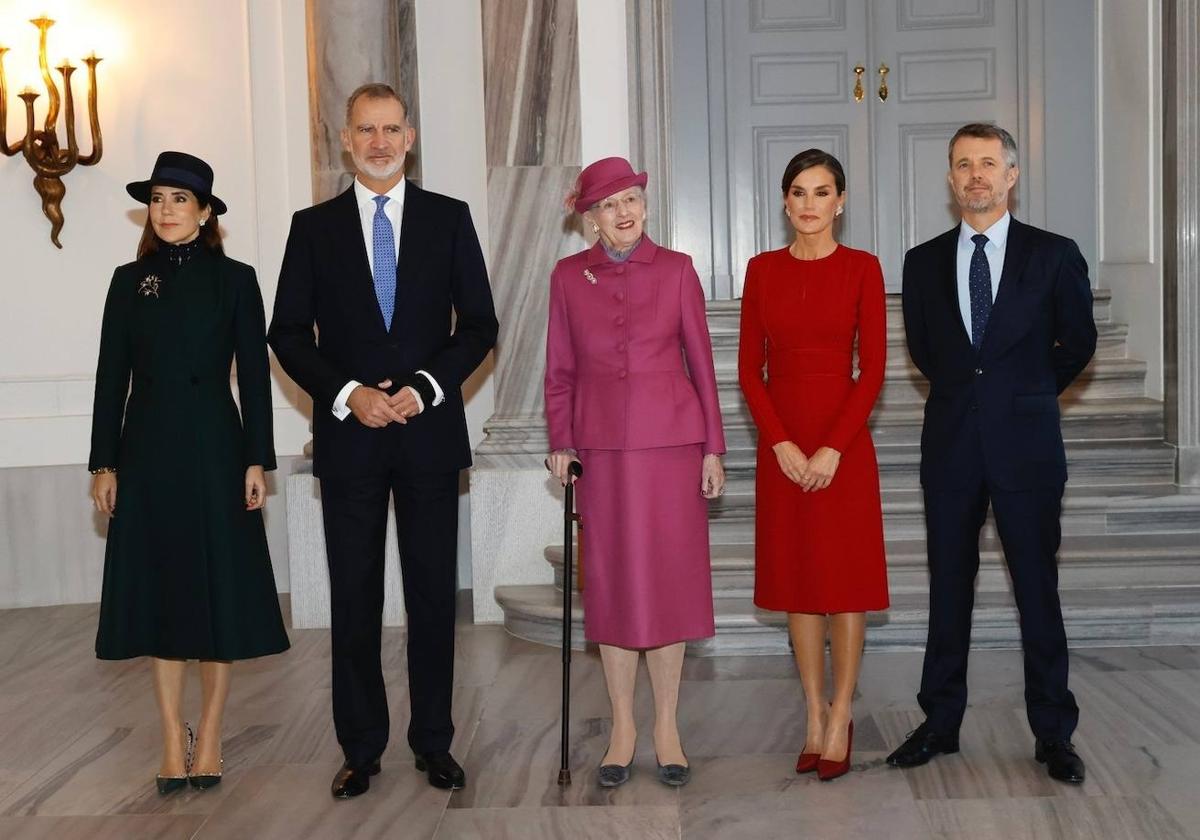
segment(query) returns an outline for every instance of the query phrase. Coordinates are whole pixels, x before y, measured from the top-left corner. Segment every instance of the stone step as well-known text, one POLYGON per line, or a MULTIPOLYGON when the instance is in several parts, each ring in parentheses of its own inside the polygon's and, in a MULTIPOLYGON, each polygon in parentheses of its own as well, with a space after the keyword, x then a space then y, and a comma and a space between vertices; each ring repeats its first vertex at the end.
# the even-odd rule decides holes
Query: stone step
MULTIPOLYGON (((1064 589, 1157 588, 1175 586, 1200 585, 1200 535, 1192 533, 1067 536, 1063 541, 1059 554, 1059 585, 1064 589)), ((754 589, 754 546, 749 544, 714 544, 710 550, 714 599, 751 597, 754 589)), ((886 548, 889 588, 892 595, 928 592, 926 544, 922 539, 888 541, 886 548)), ((1009 590, 1009 581, 999 541, 995 537, 981 540, 979 573, 977 587, 978 592, 1005 592, 1009 590)), ((562 590, 562 546, 550 546, 545 551, 546 560, 554 570, 554 586, 562 590)))
MULTIPOLYGON (((1127 354, 1128 325, 1122 323, 1106 322, 1097 324, 1098 335, 1095 358, 1125 358, 1127 354)), ((732 329, 723 325, 718 327, 710 326, 710 333, 716 365, 736 365, 739 339, 739 331, 735 322, 732 329)), ((903 330, 898 327, 888 331, 887 357, 889 367, 910 365, 903 330)))
MULTIPOLYGON (((1112 398, 1137 398, 1145 396, 1146 363, 1140 360, 1121 358, 1107 358, 1094 360, 1067 389, 1060 398, 1067 401, 1112 398)), ((896 367, 888 366, 877 405, 876 411, 896 405, 923 404, 929 393, 928 381, 912 366, 896 367)), ((725 365, 716 368, 719 399, 723 410, 737 410, 744 402, 735 367, 725 365)))
MULTIPOLYGON (((1063 588, 1060 593, 1069 645, 1076 647, 1200 644, 1200 585, 1187 585, 1159 588, 1080 590, 1063 588)), ((692 656, 789 654, 785 614, 758 610, 749 598, 732 598, 715 601, 716 636, 687 644, 687 653, 692 656)), ((562 594, 551 584, 496 587, 496 599, 504 611, 506 630, 519 638, 553 646, 561 645, 562 594)), ((928 626, 928 601, 926 593, 894 593, 889 611, 868 614, 866 647, 873 650, 924 650, 928 626)), ((973 648, 1019 648, 1020 638, 1017 613, 1009 592, 980 592, 976 598, 972 624, 973 648)), ((585 649, 580 598, 575 598, 572 613, 573 649, 585 649)))
MULTIPOLYGON (((712 330, 737 331, 740 315, 741 299, 713 300, 707 302, 707 319, 712 330)), ((1093 316, 1097 325, 1111 321, 1111 304, 1112 294, 1109 289, 1093 289, 1093 316)), ((900 294, 888 294, 886 302, 887 306, 887 323, 889 332, 902 328, 903 323, 901 298, 900 294)))
MULTIPOLYGON (((1174 484, 1176 448, 1161 441, 1101 441, 1070 441, 1066 444, 1069 477, 1072 486, 1093 485, 1119 486, 1130 485, 1174 484)), ((885 489, 915 489, 919 482, 920 448, 915 444, 876 446, 881 486, 885 489)), ((732 482, 753 477, 756 468, 756 450, 749 448, 732 448, 725 454, 724 465, 728 479, 732 482)))
MULTIPOLYGON (((1060 402, 1064 440, 1162 440, 1164 427, 1163 406, 1161 402, 1142 397, 1080 399, 1064 398, 1060 402)), ((877 409, 869 420, 875 446, 919 443, 924 405, 910 403, 877 409)), ((722 404, 723 426, 728 449, 752 449, 756 444, 757 435, 747 409, 740 400, 731 405, 722 404)))
MULTIPOLYGON (((1173 485, 1117 486, 1076 486, 1068 483, 1062 503, 1062 531, 1064 535, 1141 533, 1195 532, 1200 543, 1200 494, 1181 492, 1173 485)), ((710 503, 711 540, 718 543, 749 543, 753 541, 755 498, 752 479, 735 477, 727 486, 725 495, 710 503)), ((922 495, 920 489, 886 489, 882 495, 885 539, 920 539, 924 537, 924 512, 922 495)), ((983 527, 985 536, 995 536, 990 522, 983 527)))
MULTIPOLYGON (((1164 430, 1164 411, 1162 402, 1143 398, 1067 399, 1060 400, 1063 433, 1065 441, 1162 441, 1164 430)), ((491 459, 490 464, 510 463, 518 467, 540 464, 548 447, 544 417, 539 414, 490 420, 486 430, 487 437, 475 454, 491 459)), ((910 403, 877 409, 869 420, 876 449, 891 446, 914 446, 919 443, 924 406, 910 403)), ((729 453, 753 452, 757 444, 757 432, 751 421, 748 410, 739 399, 735 405, 722 407, 722 420, 729 453)))

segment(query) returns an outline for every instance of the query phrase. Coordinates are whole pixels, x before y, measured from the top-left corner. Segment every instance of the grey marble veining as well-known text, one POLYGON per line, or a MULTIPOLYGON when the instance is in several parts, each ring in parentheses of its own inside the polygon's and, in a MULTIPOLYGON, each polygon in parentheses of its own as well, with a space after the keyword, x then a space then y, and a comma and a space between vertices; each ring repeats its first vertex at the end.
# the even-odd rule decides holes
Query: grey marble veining
POLYGON ((418 129, 418 139, 407 165, 408 176, 420 181, 419 146, 419 97, 415 19, 415 0, 307 0, 309 70, 309 90, 312 140, 314 200, 323 201, 345 189, 352 179, 352 165, 342 147, 340 133, 345 124, 345 104, 350 92, 365 82, 378 81, 393 85, 408 101, 410 124, 418 129))
POLYGON ((582 807, 540 808, 514 808, 498 812, 493 809, 450 810, 443 820, 435 837, 447 840, 556 840, 567 837, 577 840, 610 840, 627 837, 642 840, 676 840, 679 836, 679 813, 676 807, 640 807, 612 806, 602 809, 582 807))
POLYGON ((491 239, 490 273, 500 329, 496 349, 496 417, 521 417, 544 427, 542 391, 550 274, 558 259, 588 247, 577 227, 577 220, 562 209, 562 200, 574 184, 580 169, 574 166, 541 166, 537 167, 492 167, 488 175, 488 199, 491 239))
POLYGON ((549 166, 580 163, 577 25, 576 0, 482 0, 487 161, 490 166, 549 166))
POLYGON ((929 825, 932 838, 970 837, 976 840, 1091 840, 1102 837, 1108 840, 1182 840, 1188 836, 1178 822, 1158 804, 1140 799, 1118 798, 1084 802, 1059 798, 1028 798, 1022 799, 959 802, 955 801, 920 802, 920 809, 929 825))
POLYGON ((207 817, 203 815, 129 815, 123 816, 13 817, 0 817, 0 836, 25 840, 128 840, 133 837, 142 840, 176 840, 193 837, 207 817))
MULTIPOLYGON (((236 664, 224 735, 226 780, 212 791, 158 797, 152 783, 159 756, 156 714, 147 662, 97 662, 89 652, 97 608, 95 604, 0 611, 0 836, 17 838, 391 838, 658 838, 873 837, 906 838, 1196 838, 1200 817, 1193 784, 1200 767, 1200 662, 1195 646, 1090 650, 1076 662, 1071 681, 1083 714, 1073 740, 1087 763, 1089 781, 1077 787, 1052 782, 1032 757, 1033 740, 1024 717, 1020 653, 978 650, 972 655, 970 703, 961 734, 962 751, 906 772, 885 766, 884 756, 922 719, 914 698, 920 671, 920 653, 866 653, 854 710, 856 730, 851 774, 829 785, 792 772, 804 725, 803 694, 788 657, 687 660, 680 704, 680 734, 694 769, 691 784, 668 789, 655 780, 650 686, 644 668, 640 672, 635 716, 640 735, 631 783, 614 790, 599 789, 594 776, 611 731, 600 664, 594 650, 574 656, 569 787, 559 787, 559 652, 509 637, 496 627, 459 625, 452 750, 468 770, 468 788, 453 794, 431 788, 416 770, 403 736, 408 719, 402 628, 386 629, 383 652, 393 736, 368 794, 352 803, 329 798, 328 783, 341 759, 330 715, 328 630, 292 631, 293 649, 282 655, 236 664)), ((191 669, 184 714, 194 722, 200 690, 191 669)))

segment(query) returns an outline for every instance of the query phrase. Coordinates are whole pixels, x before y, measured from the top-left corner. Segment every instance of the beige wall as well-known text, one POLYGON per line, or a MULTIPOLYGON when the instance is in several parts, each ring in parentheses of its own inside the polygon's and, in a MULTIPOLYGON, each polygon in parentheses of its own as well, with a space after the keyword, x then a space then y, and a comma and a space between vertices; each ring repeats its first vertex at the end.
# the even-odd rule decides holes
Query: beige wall
MULTIPOLYGON (((85 0, 69 2, 11 0, 0 4, 0 34, 20 48, 6 56, 5 66, 18 89, 36 57, 32 48, 37 31, 25 21, 45 8, 58 22, 51 30, 49 57, 56 64, 72 43, 75 57, 95 47, 104 60, 99 67, 100 106, 105 152, 98 166, 74 170, 65 179, 63 250, 55 249, 31 183, 31 170, 21 158, 0 158, 0 255, 0 294, 0 467, 83 463, 87 457, 93 375, 103 301, 113 267, 132 258, 145 212, 125 194, 124 183, 148 176, 157 152, 168 148, 189 151, 209 160, 216 172, 216 191, 231 208, 223 223, 229 255, 257 266, 265 301, 271 302, 291 210, 311 201, 303 0, 215 0, 205 3, 85 0)), ((279 454, 295 454, 308 438, 307 419, 293 407, 303 403, 288 384, 276 387, 276 429, 279 454)), ((82 147, 89 150, 83 81, 77 72, 75 91, 82 147)), ((24 134, 22 103, 9 95, 9 141, 24 134)))

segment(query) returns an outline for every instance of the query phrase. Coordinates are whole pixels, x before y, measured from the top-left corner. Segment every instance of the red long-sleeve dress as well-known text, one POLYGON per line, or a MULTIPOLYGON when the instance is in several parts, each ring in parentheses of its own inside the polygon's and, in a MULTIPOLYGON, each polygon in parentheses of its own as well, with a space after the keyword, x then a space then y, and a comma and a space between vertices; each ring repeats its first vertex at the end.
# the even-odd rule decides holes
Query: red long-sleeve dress
POLYGON ((759 433, 756 486, 755 605, 768 610, 815 613, 861 612, 889 607, 878 469, 875 452, 867 422, 883 383, 886 352, 886 303, 881 268, 875 255, 840 245, 830 256, 808 261, 795 259, 786 248, 757 255, 748 264, 741 311, 739 381, 759 433), (782 473, 772 447, 785 439, 794 442, 809 458, 823 445, 841 452, 839 467, 828 489, 806 493, 782 473), (852 379, 854 341, 857 334, 860 375, 852 379))

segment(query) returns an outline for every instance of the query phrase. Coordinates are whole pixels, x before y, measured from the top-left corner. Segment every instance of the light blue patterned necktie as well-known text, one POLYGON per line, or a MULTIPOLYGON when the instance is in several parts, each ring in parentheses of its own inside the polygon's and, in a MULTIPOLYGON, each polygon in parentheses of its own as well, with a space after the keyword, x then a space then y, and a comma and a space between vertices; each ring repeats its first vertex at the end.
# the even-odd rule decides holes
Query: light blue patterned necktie
POLYGON ((385 205, 389 199, 387 195, 378 195, 373 198, 377 206, 373 219, 373 280, 378 303, 386 328, 390 331, 395 306, 396 284, 396 254, 393 227, 384 210, 385 205))
POLYGON ((989 240, 984 234, 975 234, 971 238, 975 245, 975 249, 971 257, 968 282, 970 301, 972 343, 976 351, 980 348, 993 304, 990 265, 984 250, 989 240))

